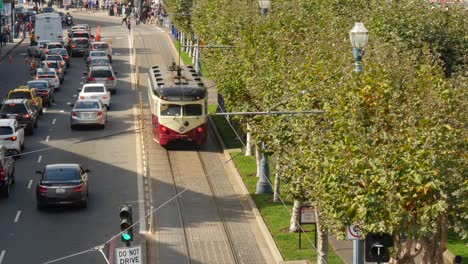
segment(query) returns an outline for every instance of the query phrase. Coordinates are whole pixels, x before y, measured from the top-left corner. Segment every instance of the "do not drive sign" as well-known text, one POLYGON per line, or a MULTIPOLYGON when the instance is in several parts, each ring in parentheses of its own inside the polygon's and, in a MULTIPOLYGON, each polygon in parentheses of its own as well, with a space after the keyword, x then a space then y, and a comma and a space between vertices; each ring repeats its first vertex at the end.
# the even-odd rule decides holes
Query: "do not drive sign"
POLYGON ((114 264, 142 264, 141 250, 141 246, 135 246, 137 247, 132 247, 116 248, 116 263, 114 264))

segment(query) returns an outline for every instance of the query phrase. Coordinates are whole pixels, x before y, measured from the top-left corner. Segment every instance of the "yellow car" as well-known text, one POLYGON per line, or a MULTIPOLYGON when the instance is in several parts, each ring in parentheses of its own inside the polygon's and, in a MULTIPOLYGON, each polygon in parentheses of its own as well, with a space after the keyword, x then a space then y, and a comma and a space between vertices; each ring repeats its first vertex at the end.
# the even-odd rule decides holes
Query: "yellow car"
POLYGON ((15 89, 11 90, 10 90, 6 98, 7 100, 12 99, 28 99, 32 105, 36 107, 40 115, 41 114, 43 113, 42 97, 36 96, 36 94, 34 90, 30 90, 27 86, 21 86, 15 89))

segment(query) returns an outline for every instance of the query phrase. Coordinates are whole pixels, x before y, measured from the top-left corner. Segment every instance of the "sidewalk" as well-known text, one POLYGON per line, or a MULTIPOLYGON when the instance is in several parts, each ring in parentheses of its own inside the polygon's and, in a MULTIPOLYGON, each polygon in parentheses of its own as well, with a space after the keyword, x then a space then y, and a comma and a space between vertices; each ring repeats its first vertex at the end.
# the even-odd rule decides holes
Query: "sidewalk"
POLYGON ((17 38, 12 40, 14 41, 11 43, 7 43, 6 47, 0 48, 0 62, 4 60, 14 49, 24 41, 24 38, 17 38))

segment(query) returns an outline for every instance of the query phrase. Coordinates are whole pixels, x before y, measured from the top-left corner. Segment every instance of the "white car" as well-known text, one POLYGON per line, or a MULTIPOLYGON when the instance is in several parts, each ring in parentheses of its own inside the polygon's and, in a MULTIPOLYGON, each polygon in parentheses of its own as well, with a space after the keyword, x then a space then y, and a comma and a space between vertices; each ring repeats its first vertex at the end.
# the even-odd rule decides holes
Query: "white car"
POLYGON ((19 125, 18 121, 15 119, 6 118, 8 119, 0 119, 0 146, 5 146, 8 152, 14 152, 14 154, 20 154, 24 148, 24 127, 19 125))
POLYGON ((78 96, 80 100, 87 99, 99 99, 106 107, 108 109, 110 108, 111 94, 111 92, 107 89, 106 88, 104 84, 100 83, 92 83, 88 84, 84 84, 82 88, 77 90, 80 92, 78 96))
POLYGON ((53 68, 38 68, 36 71, 35 79, 38 80, 43 79, 48 80, 52 87, 57 90, 60 88, 60 79, 55 69, 53 68))
POLYGON ((31 42, 31 44, 28 48, 28 55, 38 57, 42 56, 41 55, 42 50, 47 42, 49 42, 49 40, 38 40, 40 41, 35 41, 31 42))

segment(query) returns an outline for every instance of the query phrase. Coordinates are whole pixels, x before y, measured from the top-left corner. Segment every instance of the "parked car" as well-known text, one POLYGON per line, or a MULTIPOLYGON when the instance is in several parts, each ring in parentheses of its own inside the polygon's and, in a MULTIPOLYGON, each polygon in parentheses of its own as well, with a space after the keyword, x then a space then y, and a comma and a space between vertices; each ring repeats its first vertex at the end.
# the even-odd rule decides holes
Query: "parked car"
POLYGON ((107 122, 107 110, 104 104, 98 99, 78 99, 74 105, 70 117, 70 125, 72 129, 79 125, 97 125, 104 129, 107 122))
POLYGON ((29 89, 29 87, 25 86, 21 86, 17 88, 9 91, 6 97, 7 100, 12 99, 26 99, 30 102, 32 106, 36 108, 40 115, 43 111, 42 101, 42 98, 37 96, 35 92, 29 89))
POLYGON ((33 107, 27 99, 13 99, 9 100, 5 100, 2 105, 0 109, 0 118, 14 118, 18 121, 19 125, 25 125, 25 129, 26 133, 30 134, 30 135, 34 133, 34 128, 38 128, 38 117, 39 119, 37 108, 33 107))
POLYGON ((113 94, 117 93, 116 92, 116 88, 117 82, 116 76, 117 72, 114 72, 113 68, 110 66, 91 66, 93 67, 89 67, 89 69, 87 73, 85 72, 87 75, 86 83, 103 83, 108 90, 113 94))
POLYGON ((60 87, 60 82, 59 77, 56 72, 54 68, 40 68, 36 70, 35 78, 33 79, 38 80, 47 80, 53 86, 55 90, 58 90, 60 87))
POLYGON ((0 194, 5 198, 9 197, 11 185, 15 183, 15 177, 14 179, 15 169, 15 164, 13 158, 7 155, 7 151, 5 147, 0 147, 0 194))
POLYGON ((110 91, 106 89, 105 85, 101 83, 92 83, 88 84, 84 84, 82 88, 76 89, 80 92, 78 96, 79 99, 97 99, 101 101, 107 108, 108 109, 110 108, 111 96, 111 95, 110 91))
POLYGON ((56 48, 58 49, 53 49, 49 51, 49 55, 61 55, 66 64, 66 68, 69 68, 70 66, 70 56, 68 54, 67 50, 64 48, 56 48))
POLYGON ((4 119, 0 119, 0 145, 5 147, 8 155, 12 154, 17 155, 21 153, 24 148, 24 136, 25 138, 24 126, 19 124, 16 118, 6 118, 4 119))
POLYGON ((42 50, 48 41, 49 40, 41 40, 35 41, 36 40, 32 41, 29 47, 28 48, 28 55, 31 56, 40 57, 41 55, 42 50))
POLYGON ((105 42, 93 42, 89 43, 88 47, 87 47, 85 56, 88 56, 90 51, 95 51, 99 50, 104 51, 106 52, 106 56, 108 57, 110 62, 112 62, 112 48, 110 44, 105 42))
POLYGON ((27 85, 30 90, 34 90, 36 94, 36 96, 41 96, 43 105, 51 106, 52 103, 55 102, 55 89, 50 85, 49 81, 45 80, 31 80, 33 81, 28 81, 27 85))
POLYGON ((80 164, 49 164, 41 171, 37 171, 35 172, 41 176, 36 187, 36 204, 38 209, 42 209, 48 205, 77 204, 83 208, 87 208, 88 196, 88 169, 84 169, 80 164))
POLYGON ((59 76, 59 80, 60 84, 63 84, 64 80, 64 71, 63 71, 59 61, 53 61, 45 60, 41 62, 41 68, 51 68, 55 69, 58 76, 59 76))

